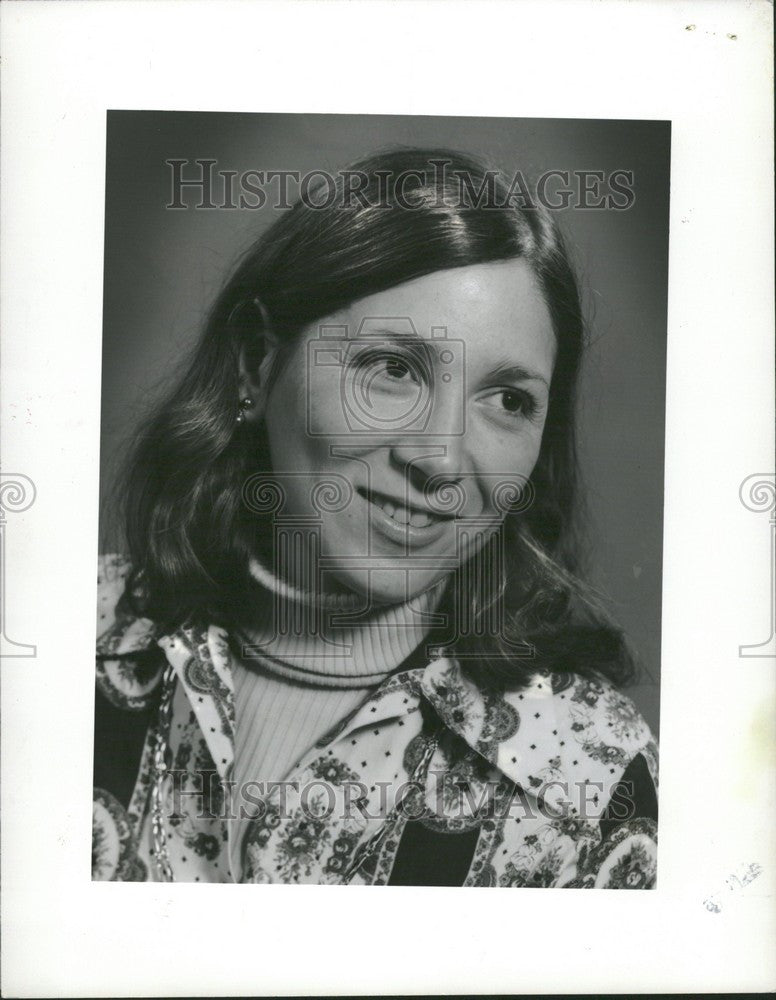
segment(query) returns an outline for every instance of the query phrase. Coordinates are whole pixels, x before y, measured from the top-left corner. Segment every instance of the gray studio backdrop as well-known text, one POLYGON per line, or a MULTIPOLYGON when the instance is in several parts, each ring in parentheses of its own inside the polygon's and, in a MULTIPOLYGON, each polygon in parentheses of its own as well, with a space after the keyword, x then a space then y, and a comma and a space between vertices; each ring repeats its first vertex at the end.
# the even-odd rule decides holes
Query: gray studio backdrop
MULTIPOLYGON (((238 254, 272 221, 276 210, 267 205, 259 209, 168 209, 173 196, 171 159, 188 160, 183 177, 197 175, 196 159, 217 160, 214 170, 335 171, 363 155, 394 144, 449 147, 480 155, 511 175, 517 170, 534 179, 547 170, 632 171, 635 200, 627 211, 568 208, 557 213, 577 263, 593 341, 585 366, 581 396, 580 454, 591 517, 591 581, 608 596, 613 614, 625 627, 640 657, 643 675, 631 692, 654 731, 658 732, 659 694, 670 131, 668 122, 164 112, 108 112, 107 139, 104 316, 101 446, 101 547, 115 547, 117 526, 109 491, 129 433, 180 364, 198 334, 207 309, 238 254)), ((200 201, 199 192, 189 191, 182 200, 191 207, 200 201)), ((223 203, 222 187, 215 186, 213 203, 223 203)))

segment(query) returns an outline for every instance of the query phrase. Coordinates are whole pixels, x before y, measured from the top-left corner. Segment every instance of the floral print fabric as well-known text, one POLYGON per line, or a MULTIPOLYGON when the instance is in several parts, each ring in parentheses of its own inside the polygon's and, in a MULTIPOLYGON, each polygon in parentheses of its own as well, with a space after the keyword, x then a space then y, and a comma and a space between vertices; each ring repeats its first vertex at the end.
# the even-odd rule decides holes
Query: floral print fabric
MULTIPOLYGON (((629 764, 641 755, 657 786, 657 749, 648 727, 631 701, 605 681, 568 674, 535 674, 529 687, 507 693, 480 689, 450 657, 431 660, 426 666, 394 673, 358 708, 305 755, 281 782, 236 789, 231 778, 234 753, 234 704, 229 636, 214 626, 187 626, 163 636, 149 620, 132 617, 122 600, 128 565, 117 557, 108 557, 100 567, 97 689, 113 705, 131 713, 158 701, 161 678, 169 663, 175 677, 169 738, 170 766, 163 789, 168 858, 176 880, 267 883, 388 884, 406 824, 413 821, 448 835, 477 829, 476 844, 464 885, 533 888, 652 888, 656 880, 656 823, 625 808, 604 837, 602 819, 629 764), (243 808, 253 817, 242 844, 232 846, 233 818, 243 808), (242 863, 233 871, 230 857, 242 863)), ((93 878, 132 881, 158 879, 150 828, 153 723, 138 761, 134 791, 126 810, 108 789, 94 790, 93 878)))

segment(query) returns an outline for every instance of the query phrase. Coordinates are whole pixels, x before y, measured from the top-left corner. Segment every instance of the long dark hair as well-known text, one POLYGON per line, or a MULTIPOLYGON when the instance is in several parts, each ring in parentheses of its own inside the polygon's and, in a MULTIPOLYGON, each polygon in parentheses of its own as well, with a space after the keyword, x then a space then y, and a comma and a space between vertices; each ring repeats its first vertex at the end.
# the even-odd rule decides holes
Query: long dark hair
POLYGON ((492 682, 521 685, 529 668, 599 672, 622 684, 630 678, 632 663, 624 638, 579 579, 578 552, 579 499, 575 435, 575 395, 584 341, 584 326, 576 278, 561 234, 550 210, 510 198, 503 178, 472 157, 444 149, 399 149, 366 158, 339 174, 333 187, 321 188, 285 211, 242 257, 216 299, 188 367, 176 387, 140 429, 121 486, 128 553, 133 567, 132 589, 141 612, 167 626, 192 618, 228 621, 243 610, 250 587, 247 566, 257 547, 257 520, 244 503, 240 488, 252 473, 269 468, 262 428, 236 427, 239 358, 242 351, 252 368, 261 363, 262 326, 268 322, 281 343, 289 346, 303 328, 361 298, 436 271, 519 258, 529 263, 547 302, 558 346, 540 455, 532 476, 534 502, 519 514, 507 514, 499 540, 506 559, 497 582, 482 583, 483 574, 469 573, 465 601, 476 622, 497 604, 504 614, 496 636, 473 629, 456 644, 469 671, 492 682), (353 176, 359 178, 358 196, 353 196, 353 176))

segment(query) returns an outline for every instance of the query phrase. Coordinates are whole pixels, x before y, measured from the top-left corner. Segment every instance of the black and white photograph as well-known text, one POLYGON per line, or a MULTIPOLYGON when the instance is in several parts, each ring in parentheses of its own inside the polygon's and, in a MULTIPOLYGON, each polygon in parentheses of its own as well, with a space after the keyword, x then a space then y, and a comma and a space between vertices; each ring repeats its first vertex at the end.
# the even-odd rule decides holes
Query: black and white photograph
POLYGON ((93 878, 222 882, 652 889, 656 884, 658 718, 670 123, 292 115, 235 115, 108 111, 102 402, 103 496, 98 589, 93 878))
POLYGON ((775 987, 776 486, 773 197, 773 6, 766 0, 220 0, 7 1, 0 5, 0 338, 0 669, 2 673, 0 992, 9 997, 716 995, 775 987))

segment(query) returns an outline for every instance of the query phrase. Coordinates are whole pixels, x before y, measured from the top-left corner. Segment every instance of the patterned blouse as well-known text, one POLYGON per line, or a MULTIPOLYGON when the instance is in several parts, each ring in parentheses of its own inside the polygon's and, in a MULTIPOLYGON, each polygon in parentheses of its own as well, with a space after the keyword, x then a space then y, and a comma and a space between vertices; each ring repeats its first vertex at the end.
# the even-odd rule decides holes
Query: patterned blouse
POLYGON ((223 627, 191 623, 165 635, 152 621, 131 614, 124 591, 129 565, 118 556, 101 559, 99 582, 92 867, 94 880, 159 881, 165 872, 177 881, 595 888, 653 888, 656 881, 657 747, 646 724, 632 702, 601 677, 584 678, 572 673, 536 673, 520 691, 494 691, 477 686, 454 659, 441 657, 395 672, 297 762, 283 781, 233 786, 234 706, 232 642, 223 627), (154 748, 163 690, 171 700, 167 718, 166 759, 160 771, 155 766, 154 748), (232 844, 238 811, 250 818, 242 844, 232 844))

